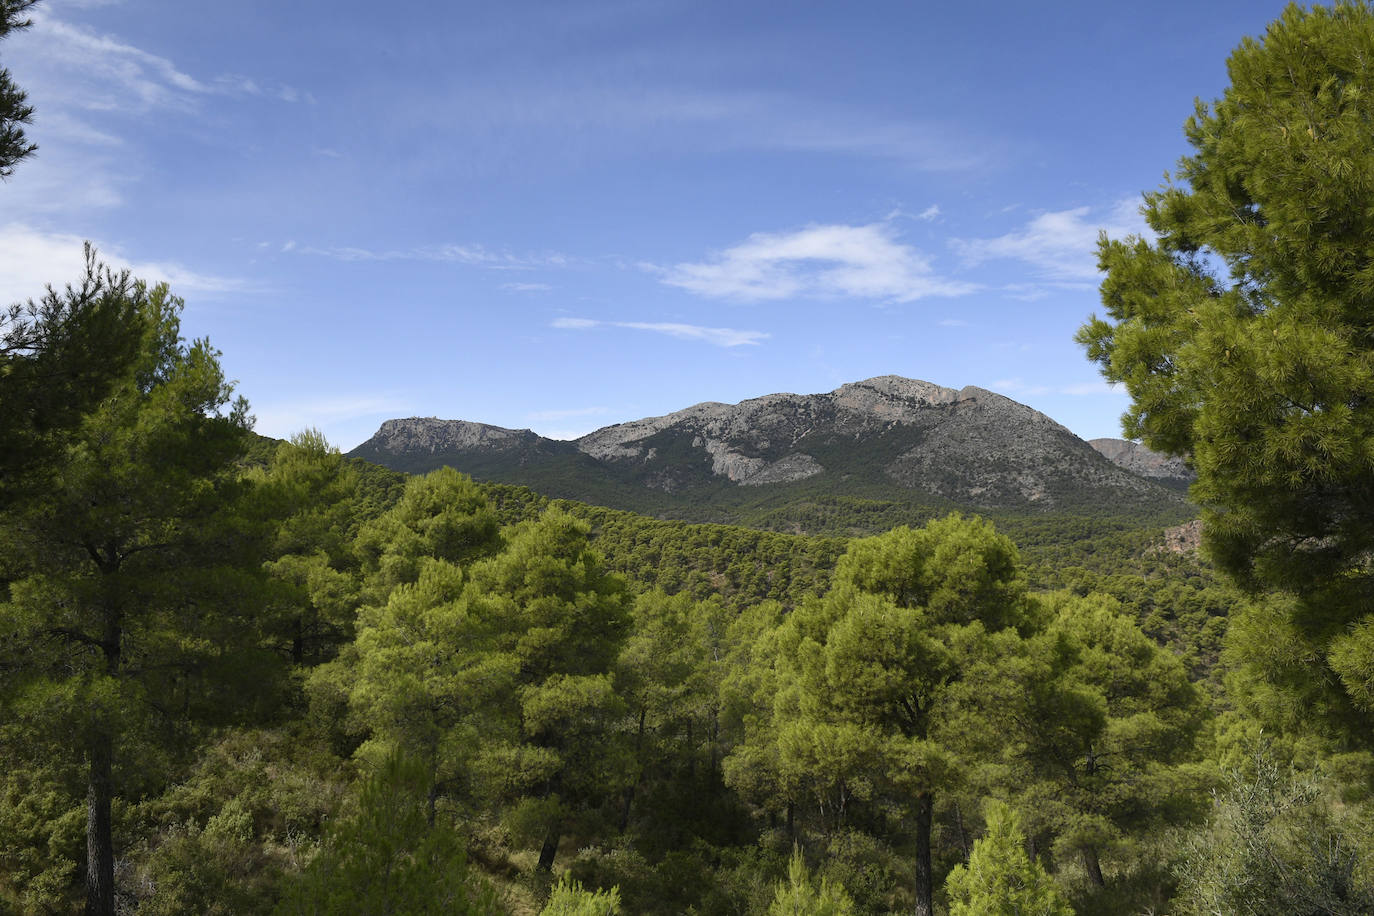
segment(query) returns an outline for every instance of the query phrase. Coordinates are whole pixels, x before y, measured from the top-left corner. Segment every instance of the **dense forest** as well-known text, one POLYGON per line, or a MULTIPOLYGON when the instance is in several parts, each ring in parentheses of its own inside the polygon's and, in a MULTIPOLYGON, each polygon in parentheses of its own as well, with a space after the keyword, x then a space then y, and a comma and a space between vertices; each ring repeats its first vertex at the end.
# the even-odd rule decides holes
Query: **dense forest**
POLYGON ((182 339, 180 299, 88 259, 84 277, 0 318, 0 912, 646 914, 1354 914, 1374 912, 1374 625, 1370 612, 1374 417, 1370 254, 1374 223, 1374 160, 1368 142, 1374 10, 1353 4, 1289 12, 1231 59, 1232 88, 1186 128, 1195 153, 1144 208, 1157 239, 1102 243, 1104 310, 1079 333, 1090 357, 1132 394, 1127 432, 1194 463, 1203 553, 1164 550, 1159 520, 1093 516, 868 518, 872 536, 819 535, 669 520, 548 498, 523 487, 479 483, 449 468, 410 476, 344 457, 314 430, 281 442, 259 438, 209 342, 182 339))

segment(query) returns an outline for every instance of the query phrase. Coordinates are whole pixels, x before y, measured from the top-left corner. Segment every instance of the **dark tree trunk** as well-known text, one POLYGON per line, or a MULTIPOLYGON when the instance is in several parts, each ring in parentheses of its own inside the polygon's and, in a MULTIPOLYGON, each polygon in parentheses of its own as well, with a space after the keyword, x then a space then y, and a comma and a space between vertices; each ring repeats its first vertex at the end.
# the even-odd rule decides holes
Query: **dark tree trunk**
POLYGON ((546 873, 551 872, 554 863, 561 834, 556 828, 549 832, 543 843, 537 865, 537 870, 546 873))
POLYGON ((644 780, 645 766, 643 760, 643 746, 646 727, 646 708, 641 706, 638 719, 638 729, 635 748, 635 756, 637 771, 635 779, 626 787, 619 826, 619 832, 623 834, 627 830, 630 819, 633 802, 638 784, 644 780))
POLYGON ((970 857, 970 848, 960 806, 957 803, 954 808, 957 828, 959 833, 960 843, 965 861, 970 857))
POLYGON ((929 791, 917 795, 916 823, 915 916, 933 916, 933 882, 931 848, 931 839, 933 820, 933 795, 929 791))
POLYGON ((1083 848, 1084 862, 1090 878, 1097 887, 1105 887, 1105 882, 1101 868, 1097 850, 1095 846, 1088 846, 1083 848))
POLYGON ((293 665, 298 666, 302 665, 304 660, 305 644, 305 640, 302 622, 298 616, 294 622, 294 627, 291 650, 291 657, 293 665))
MULTIPOLYGON (((112 819, 114 736, 105 722, 97 721, 91 729, 87 748, 88 758, 86 903, 85 916, 115 916, 114 857, 112 830, 112 819)), ((99 642, 104 656, 105 675, 114 678, 120 677, 122 641, 122 615, 117 605, 105 607, 103 639, 99 642)), ((117 570, 117 564, 112 564, 109 570, 102 568, 102 572, 117 570)))
POLYGON ((109 735, 102 732, 94 735, 90 745, 87 802, 87 823, 86 916, 114 916, 114 858, 111 820, 113 743, 109 735))

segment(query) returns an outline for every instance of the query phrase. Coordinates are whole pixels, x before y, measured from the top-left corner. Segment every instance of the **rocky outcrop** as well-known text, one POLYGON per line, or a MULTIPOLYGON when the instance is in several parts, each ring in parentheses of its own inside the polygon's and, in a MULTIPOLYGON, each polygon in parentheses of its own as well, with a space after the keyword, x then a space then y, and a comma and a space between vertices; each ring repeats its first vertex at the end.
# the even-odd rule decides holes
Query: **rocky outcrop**
POLYGON ((1156 484, 1118 466, 1049 417, 999 394, 973 386, 955 389, 897 376, 881 376, 817 394, 773 394, 732 404, 704 402, 670 414, 606 426, 570 443, 544 439, 527 430, 512 430, 478 423, 425 419, 391 420, 353 454, 406 470, 422 470, 445 462, 484 478, 529 485, 569 498, 607 499, 621 488, 658 491, 675 499, 711 500, 725 488, 783 486, 815 478, 825 494, 862 493, 866 499, 906 491, 973 508, 1015 507, 1066 508, 1116 501, 1180 501, 1156 484))
POLYGON ((1090 445, 1114 464, 1142 477, 1186 484, 1192 482, 1196 476, 1182 458, 1166 455, 1153 451, 1140 443, 1127 440, 1107 438, 1089 440, 1090 445))
POLYGON ((430 417, 386 420, 375 435, 355 451, 366 449, 376 453, 409 454, 419 452, 432 454, 450 451, 485 450, 508 447, 538 439, 537 435, 528 429, 516 430, 463 420, 444 420, 430 417))
MULTIPOLYGON (((960 502, 992 506, 1011 502, 1056 505, 1087 488, 1118 488, 1140 493, 1148 487, 1103 459, 1068 430, 1041 413, 991 391, 972 386, 956 389, 896 376, 885 376, 844 385, 828 394, 774 394, 730 405, 710 401, 661 417, 643 419, 598 430, 574 442, 580 450, 602 461, 654 468, 668 455, 700 454, 713 475, 747 486, 796 481, 827 472, 848 476, 881 476, 901 486, 960 502)), ((682 488, 682 477, 658 471, 650 486, 682 488)))
POLYGON ((1201 547, 1203 522, 1198 519, 1176 526, 1165 528, 1161 550, 1172 553, 1197 556, 1201 547))

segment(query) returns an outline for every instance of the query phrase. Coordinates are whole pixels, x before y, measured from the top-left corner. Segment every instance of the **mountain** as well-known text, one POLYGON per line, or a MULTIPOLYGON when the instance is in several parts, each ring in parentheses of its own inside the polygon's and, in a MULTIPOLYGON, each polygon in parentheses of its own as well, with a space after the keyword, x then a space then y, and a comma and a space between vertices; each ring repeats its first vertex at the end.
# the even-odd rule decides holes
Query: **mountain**
POLYGON ((1157 480, 1175 488, 1184 489, 1196 479, 1196 475, 1183 459, 1155 452, 1138 442, 1111 438, 1099 438, 1088 441, 1090 445, 1114 464, 1142 477, 1157 480))
MULTIPOLYGON (((1186 504, 1175 491, 1119 466, 1047 416, 1006 397, 972 386, 957 390, 893 375, 843 385, 832 392, 808 395, 774 394, 733 404, 702 403, 671 414, 609 426, 570 442, 545 439, 533 433, 465 421, 422 418, 389 420, 350 455, 413 473, 448 464, 481 480, 525 485, 548 495, 671 517, 816 531, 816 520, 838 505, 847 513, 893 514, 884 506, 932 512, 963 508, 981 512, 1117 514, 1188 516, 1186 504)), ((857 526, 841 519, 838 529, 857 526)))

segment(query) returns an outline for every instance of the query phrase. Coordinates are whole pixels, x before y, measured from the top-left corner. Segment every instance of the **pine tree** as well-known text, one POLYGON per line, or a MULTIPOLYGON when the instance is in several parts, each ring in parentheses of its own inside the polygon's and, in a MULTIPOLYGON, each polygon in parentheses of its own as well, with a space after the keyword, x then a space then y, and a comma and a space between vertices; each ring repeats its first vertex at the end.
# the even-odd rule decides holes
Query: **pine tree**
POLYGON ((111 807, 129 781, 148 776, 140 758, 199 720, 223 720, 274 683, 272 656, 260 649, 262 634, 255 611, 262 598, 262 534, 244 498, 248 487, 235 463, 244 451, 251 422, 242 398, 230 406, 231 388, 208 341, 183 342, 179 332, 182 303, 163 287, 116 281, 105 292, 129 297, 113 311, 129 315, 139 335, 135 354, 109 382, 105 397, 51 445, 55 457, 33 473, 45 486, 22 494, 2 521, 10 588, 0 611, 0 667, 9 672, 0 687, 1 737, 21 743, 25 756, 42 754, 45 764, 84 772, 87 819, 87 913, 113 913, 115 845, 111 807))

